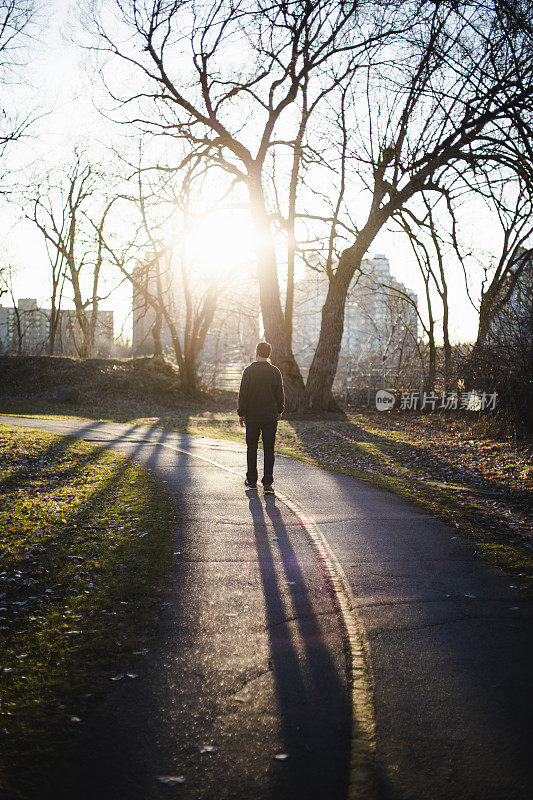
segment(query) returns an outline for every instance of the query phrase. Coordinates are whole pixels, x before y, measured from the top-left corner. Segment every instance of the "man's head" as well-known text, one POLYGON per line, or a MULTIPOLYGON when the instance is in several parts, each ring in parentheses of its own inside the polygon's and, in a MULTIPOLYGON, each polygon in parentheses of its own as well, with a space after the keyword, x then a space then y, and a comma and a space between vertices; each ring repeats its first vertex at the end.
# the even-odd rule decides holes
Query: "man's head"
POLYGON ((257 344, 256 349, 256 357, 263 359, 267 359, 270 357, 272 348, 270 344, 266 341, 262 341, 257 344))

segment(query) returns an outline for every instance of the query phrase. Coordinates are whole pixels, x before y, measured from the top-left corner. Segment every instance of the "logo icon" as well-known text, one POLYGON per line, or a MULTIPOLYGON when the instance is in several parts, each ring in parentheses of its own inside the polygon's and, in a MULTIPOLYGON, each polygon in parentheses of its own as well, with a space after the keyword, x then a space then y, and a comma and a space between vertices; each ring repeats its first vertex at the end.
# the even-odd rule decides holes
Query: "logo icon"
POLYGON ((393 394, 387 391, 382 389, 377 391, 375 398, 376 407, 378 411, 384 411, 389 410, 393 407, 395 402, 395 398, 393 394))

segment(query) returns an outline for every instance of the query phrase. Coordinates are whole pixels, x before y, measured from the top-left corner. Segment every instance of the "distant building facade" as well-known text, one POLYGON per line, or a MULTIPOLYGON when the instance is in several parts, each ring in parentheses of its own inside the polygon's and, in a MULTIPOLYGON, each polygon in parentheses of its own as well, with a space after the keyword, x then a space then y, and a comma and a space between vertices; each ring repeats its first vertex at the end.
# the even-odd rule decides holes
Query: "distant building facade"
POLYGON ((25 353, 30 354, 38 354, 45 351, 48 333, 48 320, 45 312, 38 308, 36 300, 31 298, 20 298, 16 307, 7 307, 0 304, 0 351, 5 354, 25 353))
MULTIPOLYGON (((521 271, 508 298, 497 311, 491 321, 486 340, 487 344, 508 346, 520 342, 527 348, 533 350, 533 251, 519 248, 514 262, 520 261, 521 271)), ((502 292, 506 293, 510 286, 508 282, 503 288, 502 292)))
MULTIPOLYGON (((0 353, 7 354, 43 355, 49 352, 51 310, 39 307, 35 298, 19 298, 16 307, 7 307, 0 304, 0 353)), ((75 311, 70 309, 61 309, 59 313, 54 352, 57 355, 76 356, 82 338, 81 329, 75 311)), ((95 351, 98 356, 109 356, 113 354, 114 334, 114 311, 98 310, 95 331, 95 351)))
MULTIPOLYGON (((362 275, 356 276, 349 291, 345 308, 344 328, 340 351, 337 384, 344 382, 354 370, 370 370, 399 358, 406 358, 415 350, 418 337, 417 296, 391 275, 389 261, 383 254, 361 262, 362 275)), ((309 269, 304 278, 295 285, 294 324, 294 348, 296 357, 305 374, 309 369, 320 333, 321 314, 328 288, 328 279, 323 273, 309 269)))

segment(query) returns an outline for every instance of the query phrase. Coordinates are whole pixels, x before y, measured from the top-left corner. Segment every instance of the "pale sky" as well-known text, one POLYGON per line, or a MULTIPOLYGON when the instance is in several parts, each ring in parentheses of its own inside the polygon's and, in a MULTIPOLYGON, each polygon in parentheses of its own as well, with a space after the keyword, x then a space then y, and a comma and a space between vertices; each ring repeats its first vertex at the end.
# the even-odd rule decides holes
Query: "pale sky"
MULTIPOLYGON (((57 162, 78 141, 86 143, 94 138, 103 142, 116 141, 122 134, 118 127, 104 120, 94 106, 99 89, 85 61, 85 54, 67 41, 61 32, 69 22, 74 23, 73 4, 66 0, 48 0, 46 7, 47 26, 41 36, 41 44, 34 47, 32 62, 24 74, 26 85, 7 87, 14 107, 38 107, 44 115, 32 128, 30 137, 11 152, 9 166, 16 171, 16 177, 30 175, 32 170, 57 162)), ((4 203, 0 224, 5 253, 19 268, 15 288, 17 296, 35 297, 43 306, 47 301, 47 260, 41 235, 30 222, 20 220, 20 211, 4 203)), ((388 257, 393 275, 416 293, 420 302, 423 298, 423 286, 414 257, 405 241, 397 234, 383 232, 377 237, 367 257, 381 252, 388 257)), ((476 315, 467 298, 461 266, 451 257, 448 266, 451 307, 451 334, 454 341, 473 340, 476 330, 476 315)), ((469 246, 484 247, 486 253, 497 252, 498 243, 489 219, 477 203, 465 211, 463 234, 469 246)), ((124 285, 102 307, 115 309, 115 328, 117 333, 130 307, 130 291, 124 285)), ((218 230, 227 237, 220 247, 226 250, 226 258, 231 262, 231 240, 239 240, 244 220, 240 214, 233 233, 227 215, 218 230)), ((212 249, 212 237, 199 236, 195 246, 201 249, 203 238, 212 249)), ((440 310, 437 306, 436 316, 440 319, 440 310)))

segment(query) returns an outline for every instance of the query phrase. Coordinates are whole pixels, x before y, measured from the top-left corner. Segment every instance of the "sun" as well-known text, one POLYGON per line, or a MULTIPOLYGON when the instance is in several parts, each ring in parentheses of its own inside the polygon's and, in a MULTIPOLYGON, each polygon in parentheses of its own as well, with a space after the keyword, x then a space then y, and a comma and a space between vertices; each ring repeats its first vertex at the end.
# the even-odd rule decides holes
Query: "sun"
POLYGON ((226 279, 247 265, 251 265, 254 260, 253 233, 249 217, 239 211, 225 209, 215 211, 198 219, 191 227, 186 236, 186 257, 192 271, 208 277, 226 279))

